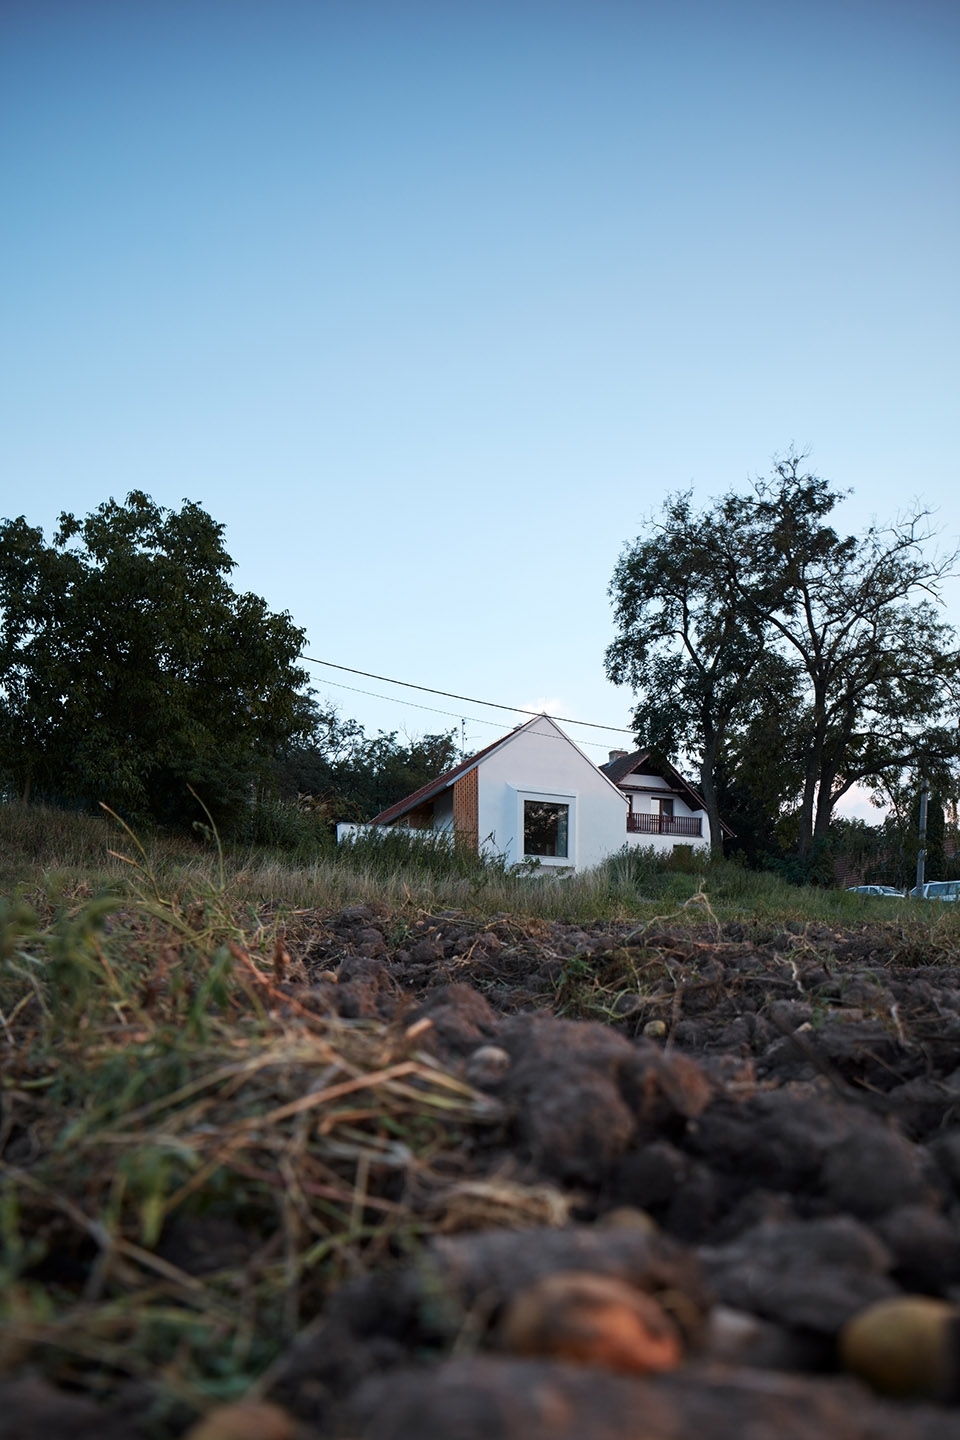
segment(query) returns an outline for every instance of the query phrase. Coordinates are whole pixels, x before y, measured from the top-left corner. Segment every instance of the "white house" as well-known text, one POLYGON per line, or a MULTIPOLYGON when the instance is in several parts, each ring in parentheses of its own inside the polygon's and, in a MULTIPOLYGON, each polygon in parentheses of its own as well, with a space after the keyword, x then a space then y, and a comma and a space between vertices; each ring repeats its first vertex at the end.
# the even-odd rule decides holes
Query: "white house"
MULTIPOLYGON (((678 843, 707 848, 711 845, 710 824, 702 797, 673 767, 662 761, 654 761, 648 752, 638 751, 631 753, 620 750, 610 752, 608 762, 599 768, 628 796, 627 833, 628 843, 668 850, 678 843)), ((734 832, 721 820, 722 832, 731 837, 734 832)))
MULTIPOLYGON (((545 868, 588 869, 630 843, 669 850, 676 842, 709 847, 709 825, 701 799, 671 767, 654 765, 645 753, 612 752, 607 764, 598 768, 549 716, 543 714, 527 722, 373 818, 372 826, 403 826, 448 834, 458 843, 504 855, 509 865, 534 858, 545 868)), ((355 830, 355 826, 340 826, 337 837, 355 830)))

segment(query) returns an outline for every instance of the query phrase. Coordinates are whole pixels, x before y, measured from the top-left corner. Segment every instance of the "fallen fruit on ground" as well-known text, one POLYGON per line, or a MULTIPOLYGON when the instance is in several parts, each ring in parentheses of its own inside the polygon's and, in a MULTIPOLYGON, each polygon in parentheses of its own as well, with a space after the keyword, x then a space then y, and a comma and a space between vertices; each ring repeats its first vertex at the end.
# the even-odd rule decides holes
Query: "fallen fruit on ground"
POLYGON ((960 1399, 960 1312, 955 1305, 931 1297, 901 1295, 877 1302, 854 1316, 840 1333, 839 1349, 843 1367, 871 1385, 876 1391, 889 1396, 960 1399))

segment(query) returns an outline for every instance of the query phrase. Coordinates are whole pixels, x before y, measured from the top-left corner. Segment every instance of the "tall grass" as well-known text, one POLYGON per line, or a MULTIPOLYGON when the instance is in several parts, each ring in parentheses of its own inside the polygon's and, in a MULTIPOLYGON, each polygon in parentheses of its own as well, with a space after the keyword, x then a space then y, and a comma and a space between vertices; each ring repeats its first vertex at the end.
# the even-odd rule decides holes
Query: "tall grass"
POLYGON ((107 824, 5 807, 0 814, 4 863, 30 866, 22 896, 0 901, 0 1052, 3 1062, 0 1137, 0 1356, 6 1369, 27 1365, 74 1389, 110 1396, 132 1380, 147 1389, 149 1434, 166 1439, 215 1402, 244 1396, 342 1277, 413 1245, 460 1204, 449 1177, 456 1174, 465 1130, 497 1118, 488 1101, 417 1050, 416 1032, 370 1019, 344 1020, 292 995, 286 980, 306 980, 305 968, 287 951, 281 917, 252 913, 237 872, 193 846, 123 833, 119 844, 107 824), (176 1245, 202 1227, 204 1268, 182 1269, 176 1245), (154 862, 164 864, 176 884, 164 883, 154 862), (91 896, 94 885, 118 893, 91 896))
MULTIPOLYGON (((877 919, 942 936, 960 932, 960 907, 860 896, 842 891, 792 885, 782 878, 680 847, 667 855, 630 846, 592 871, 564 875, 549 871, 508 872, 500 861, 481 861, 431 836, 385 832, 340 847, 318 846, 313 858, 265 845, 225 845, 226 883, 234 901, 255 907, 332 910, 350 904, 375 902, 391 909, 460 910, 478 914, 503 913, 580 922, 663 919, 680 926, 736 921, 760 927, 815 924, 849 927, 877 919)), ((0 889, 49 903, 103 893, 128 894, 136 875, 128 859, 136 857, 129 837, 110 819, 10 803, 0 806, 0 889)), ((218 884, 218 855, 212 839, 151 833, 137 836, 157 883, 173 892, 218 884)))

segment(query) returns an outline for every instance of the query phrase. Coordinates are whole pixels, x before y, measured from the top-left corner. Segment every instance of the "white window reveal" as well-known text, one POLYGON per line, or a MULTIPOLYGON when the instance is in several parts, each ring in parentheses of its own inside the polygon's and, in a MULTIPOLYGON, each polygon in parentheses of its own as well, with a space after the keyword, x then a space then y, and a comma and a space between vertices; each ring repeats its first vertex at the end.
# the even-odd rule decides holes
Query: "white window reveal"
POLYGON ((525 859, 534 860, 546 868, 566 869, 575 868, 578 862, 578 798, 576 794, 559 790, 551 791, 510 786, 516 808, 512 813, 513 839, 509 846, 511 863, 521 862, 525 859))
POLYGON ((526 799, 523 803, 524 856, 533 857, 567 858, 569 854, 569 805, 560 803, 526 799))

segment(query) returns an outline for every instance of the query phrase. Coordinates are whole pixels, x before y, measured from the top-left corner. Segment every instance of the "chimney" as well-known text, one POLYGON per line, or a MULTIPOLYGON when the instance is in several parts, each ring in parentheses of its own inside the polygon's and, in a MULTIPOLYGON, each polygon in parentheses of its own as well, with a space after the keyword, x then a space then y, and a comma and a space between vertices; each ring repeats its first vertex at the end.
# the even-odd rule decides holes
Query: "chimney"
POLYGON ((608 764, 623 758, 626 758, 629 752, 622 749, 616 749, 609 752, 608 764))

